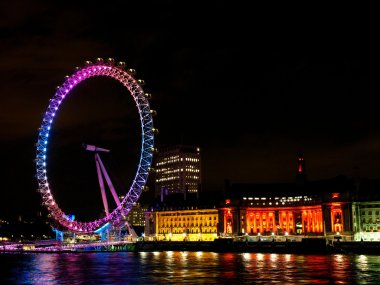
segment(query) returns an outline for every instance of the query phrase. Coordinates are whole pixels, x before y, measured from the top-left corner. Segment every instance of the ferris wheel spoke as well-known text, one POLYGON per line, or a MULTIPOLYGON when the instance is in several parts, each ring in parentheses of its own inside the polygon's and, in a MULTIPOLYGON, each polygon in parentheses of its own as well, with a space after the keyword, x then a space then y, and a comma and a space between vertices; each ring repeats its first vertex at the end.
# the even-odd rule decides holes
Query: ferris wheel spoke
POLYGON ((106 196, 104 183, 101 170, 100 164, 98 160, 99 158, 98 154, 95 155, 95 156, 97 172, 98 176, 98 181, 100 186, 102 199, 104 207, 105 212, 107 217, 109 216, 109 211, 108 204, 106 196))
POLYGON ((101 169, 104 176, 109 187, 116 204, 118 205, 116 206, 120 206, 120 202, 114 187, 112 182, 106 170, 102 161, 101 160, 99 155, 97 154, 96 153, 97 159, 97 161, 100 166, 101 169))

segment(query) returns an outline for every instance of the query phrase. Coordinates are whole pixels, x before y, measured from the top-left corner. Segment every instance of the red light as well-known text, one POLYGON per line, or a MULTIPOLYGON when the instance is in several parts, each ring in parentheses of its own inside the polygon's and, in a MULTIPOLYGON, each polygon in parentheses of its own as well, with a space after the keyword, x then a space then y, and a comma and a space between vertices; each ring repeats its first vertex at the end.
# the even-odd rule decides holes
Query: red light
POLYGON ((230 204, 230 199, 226 199, 225 203, 228 204, 230 204))
POLYGON ((298 167, 298 172, 302 173, 302 165, 300 163, 298 167))

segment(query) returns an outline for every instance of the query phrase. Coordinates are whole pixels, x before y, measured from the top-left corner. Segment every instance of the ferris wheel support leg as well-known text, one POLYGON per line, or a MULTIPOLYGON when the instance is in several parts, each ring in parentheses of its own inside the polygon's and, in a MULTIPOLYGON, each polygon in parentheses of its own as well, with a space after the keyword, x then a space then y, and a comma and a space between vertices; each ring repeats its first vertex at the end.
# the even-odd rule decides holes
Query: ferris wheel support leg
POLYGON ((109 238, 109 231, 107 227, 105 230, 104 228, 104 230, 100 232, 100 240, 103 241, 107 241, 109 238))
POLYGON ((61 241, 62 243, 63 239, 63 232, 58 230, 58 229, 53 228, 53 230, 56 234, 56 239, 57 241, 61 241))
POLYGON ((126 228, 127 226, 128 231, 131 236, 133 240, 136 240, 138 236, 134 229, 133 228, 129 223, 127 220, 125 223, 126 228))
POLYGON ((96 154, 98 159, 97 160, 97 161, 99 164, 103 173, 107 183, 109 187, 115 202, 119 207, 121 204, 117 194, 110 178, 101 160, 99 155, 97 154, 96 154))
POLYGON ((98 177, 98 179, 101 191, 102 199, 106 215, 109 216, 109 211, 108 204, 105 191, 104 182, 102 176, 101 168, 99 164, 100 158, 98 154, 95 154, 96 165, 98 177))

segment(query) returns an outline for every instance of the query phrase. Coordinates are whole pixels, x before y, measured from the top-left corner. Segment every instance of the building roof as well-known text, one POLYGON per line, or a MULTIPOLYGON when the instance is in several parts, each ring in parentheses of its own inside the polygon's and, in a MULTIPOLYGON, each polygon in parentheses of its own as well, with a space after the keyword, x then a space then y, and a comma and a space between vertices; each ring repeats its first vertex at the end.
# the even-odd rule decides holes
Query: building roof
POLYGON ((223 199, 223 192, 208 192, 200 192, 198 197, 196 193, 186 193, 186 199, 184 193, 176 193, 163 196, 163 202, 161 202, 161 197, 157 197, 151 204, 148 208, 161 209, 161 210, 168 209, 183 209, 181 210, 190 209, 204 209, 217 208, 223 199))
POLYGON ((184 145, 178 144, 180 145, 162 146, 159 149, 159 154, 162 153, 176 151, 187 153, 198 153, 199 151, 199 147, 197 146, 184 145))
POLYGON ((228 185, 226 191, 226 197, 234 199, 240 199, 248 196, 265 197, 282 196, 280 197, 301 196, 314 196, 319 197, 325 200, 330 198, 332 193, 339 193, 347 199, 354 200, 373 200, 380 199, 380 180, 360 179, 356 179, 346 176, 340 175, 333 178, 314 181, 306 181, 302 184, 296 183, 275 183, 261 184, 235 183, 228 185))

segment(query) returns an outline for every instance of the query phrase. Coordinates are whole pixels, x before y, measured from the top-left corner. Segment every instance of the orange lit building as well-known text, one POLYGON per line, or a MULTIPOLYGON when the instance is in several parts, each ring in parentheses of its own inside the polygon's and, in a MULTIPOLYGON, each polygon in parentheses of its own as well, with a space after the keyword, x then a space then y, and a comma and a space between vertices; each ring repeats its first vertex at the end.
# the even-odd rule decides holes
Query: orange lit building
POLYGON ((322 181, 310 182, 306 181, 305 161, 301 155, 297 160, 296 183, 258 184, 233 184, 227 186, 226 200, 219 209, 219 227, 218 231, 224 235, 305 235, 333 235, 337 233, 352 235, 352 217, 351 203, 347 197, 346 193, 351 190, 352 184, 341 178, 330 179, 322 181))
POLYGON ((269 235, 274 234, 278 235, 297 234, 323 234, 324 230, 323 225, 323 213, 322 204, 318 199, 305 196, 298 196, 294 197, 243 197, 242 201, 235 201, 239 204, 232 205, 228 202, 223 207, 219 208, 219 215, 221 222, 220 232, 227 234, 269 235))

